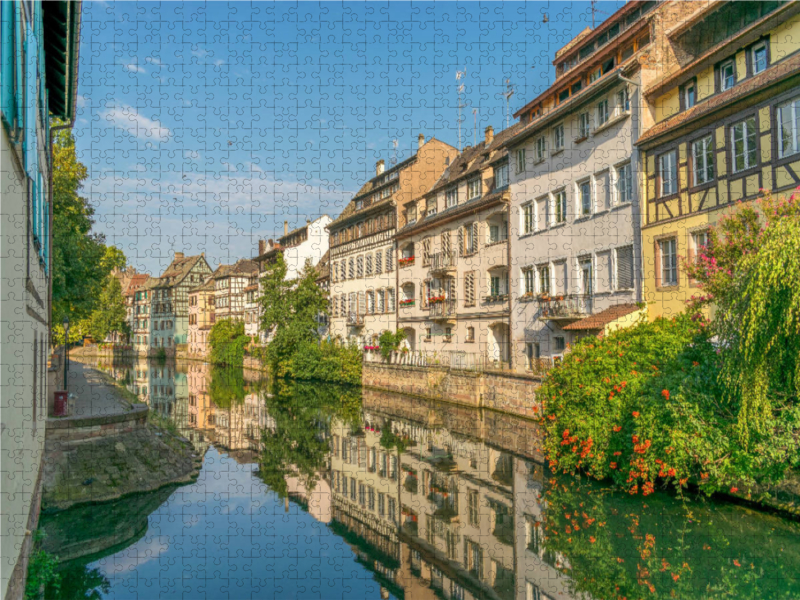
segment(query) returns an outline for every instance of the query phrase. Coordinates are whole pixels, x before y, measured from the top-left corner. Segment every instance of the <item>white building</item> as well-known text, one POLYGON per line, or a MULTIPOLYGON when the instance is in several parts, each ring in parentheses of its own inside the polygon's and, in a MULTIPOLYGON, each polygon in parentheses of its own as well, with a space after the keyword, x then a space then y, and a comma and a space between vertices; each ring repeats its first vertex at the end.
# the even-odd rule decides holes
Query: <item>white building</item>
POLYGON ((571 343, 583 336, 601 334, 611 328, 632 322, 638 317, 641 294, 639 160, 634 143, 640 132, 639 58, 649 44, 649 19, 641 16, 631 20, 621 14, 614 29, 614 15, 604 26, 582 36, 555 55, 560 74, 553 86, 516 113, 524 128, 507 143, 511 159, 510 187, 511 191, 512 333, 514 348, 513 364, 518 370, 546 368, 551 359, 562 356, 571 343), (616 31, 619 37, 608 43, 608 30, 616 31), (605 43, 597 42, 606 31, 605 43))
POLYGON ((312 267, 316 267, 329 248, 329 234, 327 227, 333 220, 326 213, 313 221, 307 220, 305 225, 291 231, 288 230, 288 222, 284 221, 284 236, 278 239, 278 243, 283 249, 283 256, 287 269, 286 280, 296 279, 308 261, 312 267))

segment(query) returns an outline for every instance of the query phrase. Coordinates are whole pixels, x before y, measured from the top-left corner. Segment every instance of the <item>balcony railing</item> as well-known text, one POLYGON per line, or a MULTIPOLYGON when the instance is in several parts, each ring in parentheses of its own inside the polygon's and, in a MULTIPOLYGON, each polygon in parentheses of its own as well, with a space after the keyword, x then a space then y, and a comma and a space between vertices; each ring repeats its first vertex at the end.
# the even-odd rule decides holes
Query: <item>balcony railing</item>
POLYGON ((442 252, 436 253, 430 256, 430 271, 434 272, 439 271, 445 271, 455 269, 457 261, 457 253, 451 250, 450 252, 442 252))
MULTIPOLYGON (((432 351, 416 350, 418 351, 396 352, 392 353, 388 362, 392 364, 425 367, 440 367, 458 370, 479 371, 477 372, 505 370, 509 369, 509 363, 499 359, 488 352, 478 352, 472 353, 460 351, 432 351)), ((380 354, 368 352, 364 354, 364 362, 386 362, 380 354)))
POLYGON ((364 323, 364 315, 356 312, 349 312, 347 315, 347 324, 355 326, 362 326, 364 323))
POLYGON ((592 310, 592 297, 589 295, 555 295, 557 296, 541 297, 538 300, 540 312, 539 318, 551 320, 575 320, 583 318, 591 314, 592 310))
POLYGON ((441 301, 430 303, 430 310, 429 314, 431 319, 444 319, 453 317, 456 315, 457 305, 455 297, 441 301))

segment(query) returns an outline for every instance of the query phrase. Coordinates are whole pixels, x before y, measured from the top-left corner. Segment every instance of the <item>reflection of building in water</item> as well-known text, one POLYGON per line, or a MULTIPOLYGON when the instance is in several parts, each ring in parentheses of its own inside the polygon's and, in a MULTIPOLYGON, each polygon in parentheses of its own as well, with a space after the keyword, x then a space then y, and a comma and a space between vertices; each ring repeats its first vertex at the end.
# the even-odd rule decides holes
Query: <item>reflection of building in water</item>
POLYGON ((148 398, 146 400, 152 410, 164 417, 172 417, 175 407, 175 389, 174 385, 175 367, 174 363, 166 363, 150 362, 149 367, 150 373, 148 398))
MULTIPOLYGON (((543 543, 543 465, 504 449, 495 448, 475 437, 462 435, 436 425, 434 416, 421 423, 374 411, 364 413, 363 430, 353 431, 344 423, 333 426, 330 478, 333 492, 333 529, 350 543, 359 560, 369 568, 383 587, 401 597, 463 599, 482 598, 544 600, 571 598, 568 580, 555 569, 567 565, 563 558, 547 550, 543 543)), ((477 413, 460 420, 471 434, 485 430, 477 413)))

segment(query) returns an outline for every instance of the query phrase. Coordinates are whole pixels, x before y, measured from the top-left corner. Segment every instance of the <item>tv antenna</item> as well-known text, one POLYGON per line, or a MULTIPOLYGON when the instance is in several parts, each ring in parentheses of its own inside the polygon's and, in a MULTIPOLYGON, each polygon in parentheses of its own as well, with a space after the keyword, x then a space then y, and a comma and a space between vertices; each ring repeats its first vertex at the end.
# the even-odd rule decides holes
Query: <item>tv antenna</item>
POLYGON ((474 108, 472 112, 473 112, 474 120, 474 145, 476 148, 477 144, 477 109, 474 108))
POLYGON ((393 155, 391 160, 391 164, 393 165, 397 164, 397 155, 398 141, 396 138, 392 140, 393 148, 393 155))
POLYGON ((502 94, 505 98, 506 104, 506 127, 507 129, 510 125, 509 108, 509 104, 510 98, 514 95, 514 91, 513 87, 510 83, 510 79, 506 79, 506 91, 502 94))
MULTIPOLYGON (((461 128, 463 103, 462 100, 462 96, 465 87, 463 83, 459 83, 457 88, 458 96, 458 140, 459 152, 462 152, 462 145, 461 128)), ((456 77, 456 81, 460 82, 461 79, 466 77, 466 68, 462 71, 457 70, 456 77)))

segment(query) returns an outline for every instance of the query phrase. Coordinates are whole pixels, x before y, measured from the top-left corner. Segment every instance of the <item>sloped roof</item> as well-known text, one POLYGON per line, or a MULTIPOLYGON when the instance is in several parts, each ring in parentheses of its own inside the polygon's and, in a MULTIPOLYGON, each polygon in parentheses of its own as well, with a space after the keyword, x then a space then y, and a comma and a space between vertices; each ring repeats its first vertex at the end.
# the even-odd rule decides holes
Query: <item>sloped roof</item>
POLYGON ((123 295, 131 295, 147 281, 150 276, 147 274, 136 274, 131 277, 128 283, 127 288, 123 291, 123 295))
POLYGON ((330 251, 328 249, 322 257, 316 267, 317 273, 317 280, 325 279, 330 276, 330 251))
POLYGON ((221 279, 233 276, 248 276, 258 271, 258 267, 255 261, 250 259, 240 259, 232 265, 221 265, 214 273, 212 277, 215 279, 221 279))
POLYGON ((171 287, 181 283, 192 269, 201 261, 205 260, 203 254, 199 255, 177 258, 176 257, 160 277, 161 282, 158 287, 171 287))
POLYGON ((148 274, 147 280, 142 284, 141 289, 146 290, 150 290, 155 288, 159 286, 161 282, 159 278, 150 276, 148 274))
POLYGON ((562 327, 563 330, 574 331, 595 330, 602 329, 610 323, 620 318, 640 310, 639 306, 635 304, 620 304, 608 308, 595 314, 578 321, 569 324, 562 327))

